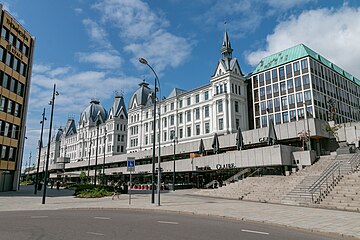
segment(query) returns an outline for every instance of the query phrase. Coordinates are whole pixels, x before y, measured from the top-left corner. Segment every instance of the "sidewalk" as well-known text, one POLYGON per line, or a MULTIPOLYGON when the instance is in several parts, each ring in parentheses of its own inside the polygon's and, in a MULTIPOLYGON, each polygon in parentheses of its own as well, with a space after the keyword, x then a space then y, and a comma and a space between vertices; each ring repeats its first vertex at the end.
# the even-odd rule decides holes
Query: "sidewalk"
MULTIPOLYGON (((151 194, 132 194, 131 206, 129 203, 129 195, 121 195, 119 200, 111 200, 111 196, 99 199, 79 199, 72 196, 73 191, 61 189, 59 191, 52 189, 47 190, 48 195, 45 206, 41 204, 42 195, 42 191, 38 192, 37 196, 33 196, 33 186, 22 186, 19 192, 10 192, 0 193, 0 211, 39 210, 72 209, 70 208, 99 208, 120 209, 124 208, 154 210, 170 211, 195 214, 226 217, 240 220, 261 222, 326 233, 334 233, 346 236, 352 236, 360 239, 360 214, 355 212, 293 206, 233 200, 191 195, 195 190, 179 190, 172 192, 161 194, 161 207, 150 203, 151 194)), ((157 195, 154 200, 157 201, 157 195)))

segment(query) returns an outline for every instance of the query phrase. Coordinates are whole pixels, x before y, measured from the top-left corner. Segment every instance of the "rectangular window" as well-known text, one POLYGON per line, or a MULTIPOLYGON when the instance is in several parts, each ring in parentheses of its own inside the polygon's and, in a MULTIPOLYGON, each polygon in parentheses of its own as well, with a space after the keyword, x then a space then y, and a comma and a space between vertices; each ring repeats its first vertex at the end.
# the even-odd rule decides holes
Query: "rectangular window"
POLYGON ((300 68, 298 60, 297 62, 295 62, 293 63, 294 75, 299 75, 300 71, 300 68))
POLYGON ((16 153, 15 148, 11 147, 10 147, 9 150, 9 161, 15 161, 15 151, 16 153))
POLYGON ((190 122, 191 120, 191 111, 187 111, 186 114, 187 118, 187 122, 190 122))
POLYGON ((293 83, 293 79, 289 79, 288 81, 287 79, 287 83, 288 91, 292 92, 294 87, 293 83))
POLYGON ((296 111, 295 110, 291 110, 290 113, 290 121, 292 122, 296 121, 296 111))
POLYGON ((287 65, 286 66, 286 74, 287 78, 292 77, 292 66, 293 65, 289 64, 287 65))
POLYGON ((179 108, 182 108, 183 106, 183 100, 180 100, 179 103, 179 108))
POLYGON ((7 51, 5 62, 7 65, 11 67, 11 61, 12 55, 8 52, 7 51))
POLYGON ((209 117, 209 106, 205 106, 204 109, 204 115, 205 117, 209 117))
POLYGON ((273 85, 273 89, 274 95, 279 93, 279 88, 278 83, 277 83, 273 85))
POLYGON ((1 33, 1 35, 4 39, 8 39, 9 37, 9 30, 5 27, 3 26, 1 33))
POLYGON ((271 78, 270 71, 267 71, 265 74, 265 76, 266 84, 270 84, 271 82, 271 78))
POLYGON ((7 113, 12 114, 13 114, 13 101, 9 100, 8 99, 7 113))
POLYGON ((205 125, 205 134, 211 133, 210 132, 210 126, 209 122, 206 122, 205 125))
POLYGON ((272 72, 272 78, 273 82, 276 82, 278 77, 277 78, 278 74, 277 76, 277 71, 278 70, 274 69, 270 72, 272 72))
POLYGON ((183 129, 181 127, 179 130, 179 138, 183 138, 183 129))
POLYGON ((1 153, 1 159, 6 160, 7 158, 7 146, 2 146, 1 153))
POLYGON ((288 116, 288 112, 283 112, 282 115, 283 119, 283 123, 287 123, 289 121, 288 116))
POLYGON ((285 109, 287 109, 287 97, 282 97, 281 99, 282 107, 283 111, 285 109))
POLYGON ((173 126, 174 124, 174 115, 171 115, 170 118, 170 125, 173 126))
POLYGON ((10 83, 10 91, 15 93, 16 85, 16 80, 13 78, 11 78, 10 83))
POLYGON ((223 111, 223 105, 222 100, 218 100, 217 103, 217 107, 218 113, 224 112, 223 111))
POLYGON ((303 95, 300 91, 299 93, 296 93, 297 104, 298 103, 303 103, 303 95))
POLYGON ((235 101, 235 112, 239 112, 239 106, 237 101, 235 101))
POLYGON ((286 82, 284 81, 280 83, 280 88, 282 96, 284 94, 286 94, 286 82))
POLYGON ((195 102, 198 103, 199 103, 200 99, 199 94, 196 94, 195 97, 195 102))
POLYGON ((285 76, 284 67, 280 67, 279 70, 279 76, 280 80, 286 79, 285 78, 285 76))
POLYGON ((281 114, 280 113, 276 113, 275 116, 275 123, 277 124, 281 124, 281 114))
POLYGON ((259 75, 259 82, 260 86, 263 86, 264 84, 264 74, 262 73, 260 74, 259 75))
POLYGON ((189 96, 187 99, 187 106, 190 106, 191 104, 191 98, 189 96))
POLYGON ((223 118, 220 118, 218 122, 219 124, 219 130, 223 130, 224 126, 223 125, 223 118))
POLYGON ((172 111, 173 109, 174 111, 174 103, 173 101, 170 105, 172 111))
POLYGON ((200 119, 200 108, 197 108, 193 111, 195 111, 195 118, 196 120, 200 119))
POLYGON ((240 120, 236 118, 236 129, 239 129, 240 125, 240 120))
POLYGON ((6 103, 7 99, 5 97, 1 96, 0 101, 0 110, 1 112, 5 112, 6 103))
POLYGON ((2 85, 4 88, 9 89, 9 83, 11 78, 8 74, 4 74, 3 76, 3 80, 2 85))
POLYGON ((200 124, 196 125, 196 135, 200 135, 200 125, 198 125, 200 124))
POLYGON ((15 104, 14 116, 16 117, 20 117, 21 113, 21 105, 18 103, 15 104))
POLYGON ((191 127, 189 127, 191 126, 187 127, 187 137, 191 137, 191 127))
POLYGON ((303 85, 307 85, 310 84, 309 79, 309 75, 307 74, 302 76, 303 84, 303 85))
POLYGON ((206 91, 204 93, 204 99, 207 100, 209 99, 209 93, 210 92, 206 91))
POLYGON ((307 59, 303 59, 305 60, 301 60, 301 65, 302 71, 303 73, 308 72, 308 63, 307 59))
POLYGON ((179 112, 178 117, 179 124, 182 124, 183 122, 183 115, 184 114, 180 113, 179 112))

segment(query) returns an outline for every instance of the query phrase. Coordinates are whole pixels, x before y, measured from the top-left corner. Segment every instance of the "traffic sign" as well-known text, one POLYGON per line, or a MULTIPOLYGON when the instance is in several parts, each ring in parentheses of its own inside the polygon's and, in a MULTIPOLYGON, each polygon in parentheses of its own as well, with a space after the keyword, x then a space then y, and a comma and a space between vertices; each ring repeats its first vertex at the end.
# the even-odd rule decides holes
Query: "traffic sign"
POLYGON ((135 170, 135 158, 133 157, 128 157, 127 160, 127 171, 130 172, 134 172, 135 170))

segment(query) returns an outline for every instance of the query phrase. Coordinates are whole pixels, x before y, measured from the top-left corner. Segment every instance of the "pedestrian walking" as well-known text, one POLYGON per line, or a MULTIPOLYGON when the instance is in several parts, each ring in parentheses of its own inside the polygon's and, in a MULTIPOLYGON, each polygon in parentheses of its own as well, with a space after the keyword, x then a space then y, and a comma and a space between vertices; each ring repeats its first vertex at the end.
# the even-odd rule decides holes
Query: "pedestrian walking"
POLYGON ((121 185, 122 185, 120 181, 115 184, 114 185, 114 191, 112 195, 112 199, 113 201, 116 196, 118 200, 119 199, 121 198, 119 197, 121 193, 121 185))
POLYGON ((59 179, 56 183, 56 187, 58 191, 60 187, 60 182, 59 179))

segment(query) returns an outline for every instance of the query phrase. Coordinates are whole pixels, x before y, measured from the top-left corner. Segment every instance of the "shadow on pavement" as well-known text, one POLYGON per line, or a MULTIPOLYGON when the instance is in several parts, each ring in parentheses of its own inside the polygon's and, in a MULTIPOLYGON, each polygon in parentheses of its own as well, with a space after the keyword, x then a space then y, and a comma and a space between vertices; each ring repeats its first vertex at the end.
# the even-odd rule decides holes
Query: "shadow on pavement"
MULTIPOLYGON (((37 193, 35 196, 34 192, 34 185, 21 185, 19 191, 0 192, 0 197, 10 197, 15 196, 34 197, 42 197, 43 193, 43 187, 41 191, 37 191, 37 193)), ((73 196, 74 190, 65 189, 61 189, 57 190, 56 188, 50 189, 52 188, 47 188, 46 193, 47 197, 58 197, 69 196, 73 196)))

